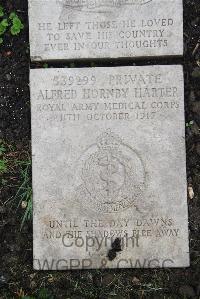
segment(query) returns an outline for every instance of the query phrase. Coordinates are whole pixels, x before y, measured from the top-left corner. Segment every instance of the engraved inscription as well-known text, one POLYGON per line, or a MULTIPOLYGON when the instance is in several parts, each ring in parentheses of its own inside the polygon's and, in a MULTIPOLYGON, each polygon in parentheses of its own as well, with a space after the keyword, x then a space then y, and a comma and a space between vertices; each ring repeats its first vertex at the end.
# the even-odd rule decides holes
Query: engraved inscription
POLYGON ((55 75, 52 79, 52 87, 48 89, 40 89, 37 94, 37 103, 35 108, 40 115, 54 126, 60 122, 66 123, 69 122, 79 122, 83 121, 88 122, 111 122, 112 120, 120 122, 124 121, 149 121, 157 119, 161 117, 165 118, 166 112, 175 113, 180 109, 180 105, 177 99, 179 96, 180 91, 174 84, 170 83, 166 85, 164 74, 150 72, 144 75, 140 72, 130 72, 123 76, 119 74, 115 75, 110 75, 107 77, 106 84, 98 85, 99 77, 93 70, 89 76, 83 75, 55 75))
POLYGON ((50 0, 29 0, 31 4, 29 9, 30 11, 30 26, 31 56, 33 60, 50 60, 92 58, 112 58, 156 56, 175 55, 183 55, 183 31, 182 0, 171 1, 165 0, 161 1, 162 5, 156 0, 50 0))

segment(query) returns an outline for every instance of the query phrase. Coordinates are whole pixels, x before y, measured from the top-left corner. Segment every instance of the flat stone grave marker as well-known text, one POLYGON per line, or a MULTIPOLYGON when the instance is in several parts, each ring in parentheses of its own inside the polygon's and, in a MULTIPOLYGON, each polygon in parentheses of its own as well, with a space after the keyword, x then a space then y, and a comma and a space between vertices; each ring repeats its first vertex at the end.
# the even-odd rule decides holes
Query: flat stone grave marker
POLYGON ((32 61, 47 60, 81 59, 88 58, 121 58, 159 56, 179 56, 183 54, 183 13, 182 0, 127 0, 123 1, 115 0, 48 0, 29 0, 30 42, 31 57, 32 61))
POLYGON ((31 69, 30 78, 32 114, 33 193, 34 203, 34 269, 51 269, 124 268, 178 267, 189 266, 187 195, 186 189, 185 133, 183 71, 180 65, 149 66, 58 69, 31 69))

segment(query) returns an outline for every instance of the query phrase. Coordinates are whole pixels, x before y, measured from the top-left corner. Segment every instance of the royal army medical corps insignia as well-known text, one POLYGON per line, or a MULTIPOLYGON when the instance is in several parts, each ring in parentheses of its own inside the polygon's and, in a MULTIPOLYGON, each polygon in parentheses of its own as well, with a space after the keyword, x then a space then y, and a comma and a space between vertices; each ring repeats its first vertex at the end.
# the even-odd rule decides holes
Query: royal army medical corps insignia
POLYGON ((80 174, 82 183, 76 190, 76 194, 77 200, 83 204, 86 200, 88 206, 96 210, 107 213, 122 211, 127 208, 133 206, 138 209, 139 202, 142 198, 145 182, 145 172, 142 160, 136 152, 136 151, 122 141, 120 137, 114 133, 109 129, 101 134, 96 140, 96 143, 90 146, 83 154, 81 158, 81 166, 80 174))

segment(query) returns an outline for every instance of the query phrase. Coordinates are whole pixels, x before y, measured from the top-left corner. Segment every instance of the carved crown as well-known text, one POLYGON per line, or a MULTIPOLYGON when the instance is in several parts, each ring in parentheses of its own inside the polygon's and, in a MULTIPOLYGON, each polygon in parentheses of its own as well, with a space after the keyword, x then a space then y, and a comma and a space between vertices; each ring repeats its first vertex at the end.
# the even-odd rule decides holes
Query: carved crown
POLYGON ((108 150, 115 149, 119 148, 119 147, 122 142, 119 136, 112 132, 111 129, 108 129, 100 135, 97 139, 97 146, 101 149, 108 150))

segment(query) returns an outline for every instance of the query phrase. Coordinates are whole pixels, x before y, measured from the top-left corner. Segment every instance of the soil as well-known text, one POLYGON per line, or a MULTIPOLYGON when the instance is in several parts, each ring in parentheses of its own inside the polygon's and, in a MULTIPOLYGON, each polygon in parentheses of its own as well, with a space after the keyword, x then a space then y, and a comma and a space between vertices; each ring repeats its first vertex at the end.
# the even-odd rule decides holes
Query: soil
MULTIPOLYGON (((29 86, 29 71, 30 63, 29 58, 28 15, 27 0, 4 0, 0 5, 4 6, 7 12, 16 11, 23 21, 25 28, 19 36, 12 37, 6 34, 4 43, 0 48, 0 138, 6 149, 5 157, 8 161, 8 171, 3 174, 0 183, 0 275, 0 298, 21 298, 26 295, 33 296, 37 298, 96 298, 100 299, 115 298, 200 298, 200 167, 200 0, 184 0, 184 32, 185 46, 183 59, 157 59, 134 61, 114 61, 94 62, 99 66, 119 65, 168 64, 180 63, 184 65, 185 79, 186 144, 187 150, 187 172, 188 186, 193 187, 194 197, 188 195, 191 268, 156 270, 133 269, 125 270, 107 270, 51 272, 35 271, 32 268, 32 222, 27 220, 20 232, 21 218, 24 212, 21 206, 17 208, 15 195, 21 183, 21 175, 20 168, 16 161, 29 159, 31 155, 30 105, 29 86)), ((90 66, 91 62, 70 62, 60 66, 77 67, 90 66)), ((31 67, 43 67, 45 63, 38 63, 31 67)), ((49 64, 50 68, 56 64, 49 64)))

